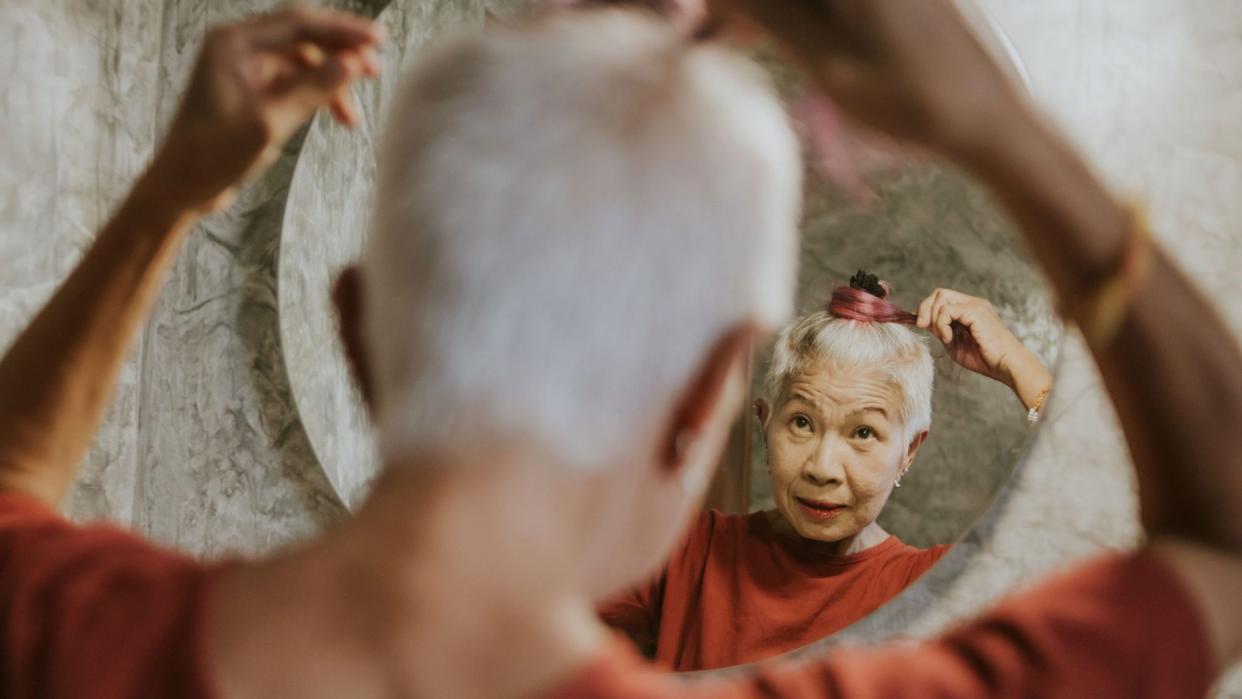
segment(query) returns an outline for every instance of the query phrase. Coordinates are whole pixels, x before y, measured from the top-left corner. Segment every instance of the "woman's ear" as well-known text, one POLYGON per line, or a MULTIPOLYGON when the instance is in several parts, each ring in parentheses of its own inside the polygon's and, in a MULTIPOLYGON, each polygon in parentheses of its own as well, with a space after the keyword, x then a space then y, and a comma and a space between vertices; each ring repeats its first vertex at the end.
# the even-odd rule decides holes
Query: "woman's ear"
POLYGON ((331 297, 337 314, 338 330, 343 346, 345 356, 364 403, 369 413, 374 415, 374 396, 370 368, 366 358, 365 345, 362 337, 363 303, 361 277, 356 266, 349 266, 340 273, 333 285, 331 297))
POLYGON ((726 405, 729 398, 729 382, 733 375, 735 367, 743 366, 750 361, 751 348, 760 331, 756 325, 746 324, 736 327, 725 334, 712 348, 676 403, 660 449, 662 466, 666 471, 677 472, 687 464, 687 457, 721 411, 729 411, 730 419, 735 415, 736 406, 726 405))
POLYGON ((902 463, 902 471, 903 473, 910 468, 914 461, 918 451, 929 435, 929 430, 925 430, 914 436, 909 445, 905 456, 902 463))
POLYGON ((755 401, 753 405, 756 416, 760 424, 761 431, 765 431, 770 415, 770 407, 765 399, 760 398, 755 401))

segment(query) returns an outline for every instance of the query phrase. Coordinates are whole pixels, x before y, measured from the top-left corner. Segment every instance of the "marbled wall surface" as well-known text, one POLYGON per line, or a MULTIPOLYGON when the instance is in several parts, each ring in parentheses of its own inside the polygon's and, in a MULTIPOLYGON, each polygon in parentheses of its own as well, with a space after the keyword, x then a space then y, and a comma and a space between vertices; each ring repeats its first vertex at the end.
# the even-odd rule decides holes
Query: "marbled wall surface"
MULTIPOLYGON (((160 47, 159 33, 150 30, 160 22, 161 4, 155 0, 138 0, 133 2, 84 4, 31 2, 0 2, 0 192, 0 345, 6 347, 72 268, 149 156, 154 143, 157 63, 160 47)), ((92 448, 66 507, 78 517, 109 517, 128 522, 135 513, 134 493, 139 459, 137 444, 140 395, 140 363, 137 351, 124 368, 105 426, 92 448)))
MULTIPOLYGON (((277 239, 296 146, 227 213, 200 226, 169 278, 166 293, 127 366, 117 398, 68 508, 76 517, 110 517, 193 553, 258 552, 298 539, 345 515, 314 459, 291 400, 279 351, 275 296, 277 239)), ((1232 0, 1044 0, 980 0, 1012 37, 1031 74, 1035 96, 1119 189, 1147 195, 1160 238, 1218 300, 1231 327, 1242 330, 1239 228, 1242 217, 1242 75, 1232 68, 1242 59, 1242 6, 1232 0)), ((92 2, 9 0, 0 4, 0 268, 0 344, 7 343, 69 268, 144 161, 172 106, 206 24, 270 5, 256 0, 99 0, 92 2)), ((1104 548, 1132 546, 1139 540, 1131 478, 1119 433, 1093 367, 1079 342, 1067 343, 1045 430, 1000 503, 941 569, 931 572, 903 601, 875 615, 851 636, 932 634, 1016 587, 1104 548)), ((1223 687, 1220 696, 1242 697, 1242 682, 1223 687)))
POLYGON ((376 156, 389 106, 399 87, 403 67, 416 59, 420 49, 432 36, 480 30, 488 20, 507 18, 527 4, 524 0, 469 0, 458 2, 436 2, 425 0, 393 0, 379 17, 389 37, 381 55, 388 70, 377 80, 361 86, 357 92, 361 121, 354 130, 342 128, 326 113, 319 114, 308 131, 291 184, 280 245, 279 310, 283 355, 298 410, 320 465, 342 501, 354 506, 360 501, 379 467, 369 422, 341 350, 330 295, 331 282, 340 269, 358 259, 368 233, 376 172, 376 156))
MULTIPOLYGON (((300 538, 337 519, 344 512, 313 458, 288 392, 277 338, 275 272, 281 218, 298 142, 269 173, 246 190, 234 208, 199 225, 169 276, 166 289, 126 364, 116 401, 66 508, 77 518, 106 518, 133 525, 156 539, 196 553, 259 552, 300 538)), ((11 0, 0 5, 0 121, 0 232, 0 340, 5 346, 72 265, 150 155, 159 133, 171 116, 206 27, 276 5, 265 1, 208 2, 201 0, 79 2, 11 0)), ((385 2, 342 0, 334 4, 375 15, 385 2)))

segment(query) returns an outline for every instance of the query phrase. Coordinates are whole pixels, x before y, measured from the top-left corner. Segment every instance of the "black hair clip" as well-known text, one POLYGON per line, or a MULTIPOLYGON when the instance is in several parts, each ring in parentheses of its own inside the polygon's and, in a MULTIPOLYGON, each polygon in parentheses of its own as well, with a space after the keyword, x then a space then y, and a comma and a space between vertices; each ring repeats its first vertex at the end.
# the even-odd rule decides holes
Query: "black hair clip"
POLYGON ((886 298, 887 292, 877 275, 867 273, 863 270, 859 270, 850 280, 849 284, 851 288, 861 290, 879 298, 886 298))

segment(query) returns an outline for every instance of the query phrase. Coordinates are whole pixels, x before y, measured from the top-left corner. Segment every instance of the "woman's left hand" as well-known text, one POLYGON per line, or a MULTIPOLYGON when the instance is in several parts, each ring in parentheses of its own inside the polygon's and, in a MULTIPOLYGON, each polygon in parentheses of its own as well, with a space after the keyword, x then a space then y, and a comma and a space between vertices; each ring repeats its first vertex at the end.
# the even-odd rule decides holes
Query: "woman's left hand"
POLYGON ((941 341, 954 361, 967 369, 1001 382, 1010 387, 1027 408, 1038 407, 1052 382, 1051 374, 1036 355, 1027 348, 1003 323, 989 301, 949 289, 937 289, 920 304, 917 315, 917 326, 927 329, 941 341), (973 338, 978 348, 977 354, 969 345, 954 341, 954 323, 973 338))

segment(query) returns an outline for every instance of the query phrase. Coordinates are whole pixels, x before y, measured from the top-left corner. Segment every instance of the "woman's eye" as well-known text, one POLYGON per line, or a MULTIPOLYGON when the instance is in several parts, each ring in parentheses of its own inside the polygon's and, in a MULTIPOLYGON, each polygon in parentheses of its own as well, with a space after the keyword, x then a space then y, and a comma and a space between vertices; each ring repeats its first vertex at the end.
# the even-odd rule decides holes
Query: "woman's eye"
POLYGON ((811 427, 811 422, 806 416, 798 415, 791 420, 791 424, 796 431, 809 431, 811 427))
POLYGON ((869 439, 875 436, 874 430, 872 428, 865 426, 861 426, 856 429, 854 433, 854 437, 861 439, 869 439))

